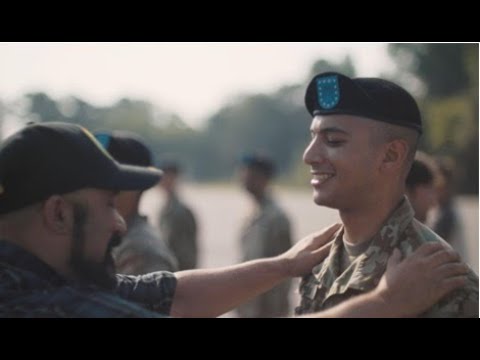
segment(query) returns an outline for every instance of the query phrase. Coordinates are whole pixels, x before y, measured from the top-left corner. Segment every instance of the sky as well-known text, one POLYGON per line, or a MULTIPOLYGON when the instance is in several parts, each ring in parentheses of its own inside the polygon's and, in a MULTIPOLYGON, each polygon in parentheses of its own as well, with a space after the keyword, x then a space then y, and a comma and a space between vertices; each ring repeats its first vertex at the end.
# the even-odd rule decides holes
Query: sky
POLYGON ((166 111, 176 113, 190 126, 196 127, 228 101, 239 94, 254 93, 269 93, 284 85, 301 83, 307 81, 306 77, 313 63, 318 59, 340 60, 350 52, 359 76, 375 76, 394 67, 383 43, 0 43, 0 100, 11 101, 28 92, 41 90, 57 100, 70 95, 77 96, 96 106, 109 105, 123 97, 149 101, 166 111))

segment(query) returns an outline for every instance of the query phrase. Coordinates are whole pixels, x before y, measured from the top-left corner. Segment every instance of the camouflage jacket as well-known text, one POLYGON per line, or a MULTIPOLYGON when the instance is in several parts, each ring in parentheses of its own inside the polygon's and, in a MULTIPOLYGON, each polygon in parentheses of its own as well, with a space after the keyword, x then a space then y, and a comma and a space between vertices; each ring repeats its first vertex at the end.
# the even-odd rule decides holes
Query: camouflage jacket
POLYGON ((193 269, 197 267, 198 257, 197 230, 197 224, 194 216, 191 210, 186 206, 174 195, 172 195, 160 212, 159 224, 160 232, 162 236, 178 261, 179 270, 193 269))
MULTIPOLYGON (((327 309, 340 303, 353 296, 369 291, 377 285, 386 268, 387 261, 395 248, 399 248, 404 256, 408 256, 423 243, 434 241, 441 242, 448 246, 448 244, 431 230, 413 218, 414 213, 408 199, 404 198, 400 205, 392 214, 373 238, 368 248, 351 263, 342 273, 340 269, 343 246, 343 229, 339 232, 335 239, 329 255, 323 262, 313 268, 312 274, 304 277, 300 285, 301 304, 296 309, 297 314, 309 313, 327 309)), ((420 316, 424 317, 478 317, 478 276, 470 269, 467 285, 453 292, 434 305, 420 316)))
POLYGON ((116 267, 117 272, 121 274, 136 275, 145 274, 156 271, 168 271, 173 272, 178 270, 178 265, 177 261, 165 242, 159 235, 157 230, 152 227, 148 222, 146 217, 136 214, 128 223, 127 232, 119 246, 115 247, 112 252, 116 267))
POLYGON ((0 317, 26 317, 30 318, 45 317, 71 317, 75 318, 92 317, 112 318, 121 317, 165 317, 169 314, 176 286, 176 278, 172 273, 164 272, 158 272, 140 276, 117 275, 117 288, 111 292, 92 285, 76 284, 68 281, 59 275, 50 267, 35 256, 15 245, 4 241, 0 241, 0 317))
MULTIPOLYGON (((243 256, 242 260, 245 261, 266 257, 272 257, 284 252, 292 246, 290 223, 287 217, 280 207, 270 198, 265 198, 257 210, 246 222, 242 230, 240 240, 243 256)), ((239 315, 243 317, 275 317, 288 315, 289 307, 289 293, 291 282, 286 281, 262 295, 243 305, 238 308, 239 315)))

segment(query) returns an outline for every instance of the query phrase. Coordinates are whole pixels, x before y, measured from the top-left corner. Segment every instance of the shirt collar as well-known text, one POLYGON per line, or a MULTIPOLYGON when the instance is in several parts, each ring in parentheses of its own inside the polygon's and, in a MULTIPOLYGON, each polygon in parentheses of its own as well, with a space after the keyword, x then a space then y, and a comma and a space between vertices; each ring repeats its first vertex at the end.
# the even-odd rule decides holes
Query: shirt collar
POLYGON ((66 280, 62 277, 52 268, 37 257, 19 246, 8 241, 0 240, 0 262, 11 268, 21 271, 30 273, 31 277, 30 278, 44 284, 39 284, 39 286, 45 286, 45 284, 58 285, 65 284, 66 280))
POLYGON ((404 196, 398 205, 371 240, 370 245, 365 252, 357 257, 343 273, 340 273, 341 269, 341 256, 343 249, 343 235, 344 231, 343 226, 338 232, 335 238, 329 255, 323 263, 321 268, 314 271, 314 275, 322 285, 330 289, 327 295, 335 293, 337 294, 345 292, 349 288, 365 291, 372 287, 372 279, 380 278, 385 271, 387 262, 390 255, 398 244, 401 236, 406 228, 412 221, 414 217, 414 211, 408 199, 404 196))

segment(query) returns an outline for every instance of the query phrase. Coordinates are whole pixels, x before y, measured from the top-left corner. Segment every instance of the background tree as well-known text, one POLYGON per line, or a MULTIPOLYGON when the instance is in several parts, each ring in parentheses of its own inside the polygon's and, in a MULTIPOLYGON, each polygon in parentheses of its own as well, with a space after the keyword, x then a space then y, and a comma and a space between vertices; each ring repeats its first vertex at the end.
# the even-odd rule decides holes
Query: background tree
POLYGON ((420 82, 422 88, 417 93, 422 109, 426 131, 422 144, 423 149, 434 154, 454 156, 457 164, 459 180, 457 189, 461 192, 478 194, 478 129, 479 116, 478 111, 479 104, 478 81, 478 44, 390 44, 388 48, 391 55, 398 67, 397 71, 390 75, 395 79, 414 92, 419 89, 412 88, 412 84, 409 80, 412 76, 420 82))

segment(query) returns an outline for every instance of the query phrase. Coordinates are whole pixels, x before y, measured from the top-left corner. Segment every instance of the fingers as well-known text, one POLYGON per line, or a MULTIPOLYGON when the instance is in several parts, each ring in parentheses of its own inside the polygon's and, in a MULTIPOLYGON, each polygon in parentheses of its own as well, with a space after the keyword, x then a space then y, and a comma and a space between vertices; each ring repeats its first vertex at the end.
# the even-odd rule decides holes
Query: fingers
POLYGON ((452 291, 461 287, 465 286, 467 282, 467 277, 463 275, 459 275, 461 276, 452 277, 445 280, 441 283, 439 291, 442 293, 442 297, 452 291))
POLYGON ((465 264, 461 263, 448 263, 438 267, 439 275, 443 278, 447 278, 459 276, 467 274, 469 270, 467 266, 465 264))
POLYGON ((333 241, 330 241, 330 242, 324 245, 318 249, 313 251, 312 250, 312 254, 316 257, 314 258, 319 262, 323 261, 328 255, 330 250, 333 243, 333 241))
POLYGON ((387 264, 387 269, 400 263, 401 259, 401 252, 396 248, 395 248, 392 255, 390 257, 387 264))
POLYGON ((335 223, 317 233, 314 234, 314 238, 311 244, 315 246, 315 247, 319 247, 329 242, 335 233, 337 231, 340 229, 341 225, 340 223, 335 223))
POLYGON ((434 268, 442 265, 447 263, 458 262, 460 261, 460 257, 459 254, 452 249, 444 249, 431 254, 426 260, 428 264, 428 265, 434 268))

